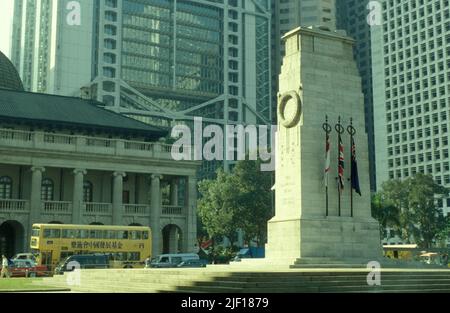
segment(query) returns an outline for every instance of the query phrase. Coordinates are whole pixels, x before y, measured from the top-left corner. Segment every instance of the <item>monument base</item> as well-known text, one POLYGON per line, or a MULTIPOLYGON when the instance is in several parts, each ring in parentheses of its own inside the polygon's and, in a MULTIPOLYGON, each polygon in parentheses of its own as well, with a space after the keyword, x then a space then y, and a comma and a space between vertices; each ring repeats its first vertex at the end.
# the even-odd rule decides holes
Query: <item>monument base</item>
POLYGON ((268 224, 268 243, 266 247, 266 260, 280 260, 291 263, 292 265, 302 263, 304 259, 309 263, 328 263, 332 260, 344 260, 348 263, 362 264, 382 258, 382 248, 380 242, 379 223, 371 218, 327 217, 303 217, 296 219, 288 219, 284 220, 276 219, 272 219, 268 224))

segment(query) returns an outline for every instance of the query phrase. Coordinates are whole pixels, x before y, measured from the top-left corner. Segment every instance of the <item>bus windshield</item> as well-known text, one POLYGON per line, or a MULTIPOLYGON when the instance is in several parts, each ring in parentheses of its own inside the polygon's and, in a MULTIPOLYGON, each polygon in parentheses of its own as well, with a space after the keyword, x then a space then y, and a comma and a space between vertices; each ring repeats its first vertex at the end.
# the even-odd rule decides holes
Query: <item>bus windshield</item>
POLYGON ((32 228, 32 232, 31 236, 34 237, 39 237, 40 233, 40 229, 36 227, 34 227, 32 228))

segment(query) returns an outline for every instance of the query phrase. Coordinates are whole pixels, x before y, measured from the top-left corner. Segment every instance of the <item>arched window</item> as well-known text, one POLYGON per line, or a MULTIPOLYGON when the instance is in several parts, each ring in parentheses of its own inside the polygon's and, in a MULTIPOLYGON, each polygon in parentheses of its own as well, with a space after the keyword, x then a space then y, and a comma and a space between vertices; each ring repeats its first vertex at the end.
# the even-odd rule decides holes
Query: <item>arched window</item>
POLYGON ((46 178, 42 180, 41 193, 41 199, 44 201, 53 201, 54 197, 54 184, 52 180, 47 178, 46 178))
POLYGON ((0 199, 11 199, 12 197, 12 180, 11 178, 7 176, 4 176, 0 178, 0 199))
POLYGON ((93 202, 93 184, 89 181, 85 181, 83 187, 83 200, 85 203, 89 203, 93 202))

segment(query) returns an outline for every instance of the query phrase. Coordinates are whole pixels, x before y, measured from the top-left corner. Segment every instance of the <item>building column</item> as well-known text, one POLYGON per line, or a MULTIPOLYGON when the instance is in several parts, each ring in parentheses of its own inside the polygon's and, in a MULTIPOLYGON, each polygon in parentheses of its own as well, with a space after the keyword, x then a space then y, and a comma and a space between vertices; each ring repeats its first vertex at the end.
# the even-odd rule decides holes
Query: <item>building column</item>
POLYGON ((183 250, 188 253, 192 252, 195 253, 198 253, 197 234, 197 180, 196 176, 189 176, 187 179, 187 187, 186 216, 186 231, 185 236, 183 242, 183 250))
POLYGON ((126 175, 126 173, 122 172, 114 172, 113 175, 113 196, 112 203, 113 217, 112 221, 113 225, 120 225, 122 220, 123 210, 123 179, 126 175))
POLYGON ((170 182, 170 205, 173 206, 178 206, 178 182, 179 182, 178 178, 173 178, 170 182))
POLYGON ((162 175, 155 174, 151 175, 150 198, 150 223, 152 235, 152 256, 156 256, 160 254, 162 249, 161 244, 162 237, 161 230, 161 212, 162 208, 161 193, 161 183, 162 175))
POLYGON ((72 224, 81 224, 82 215, 83 207, 83 193, 84 179, 84 175, 86 175, 87 171, 83 169, 74 169, 73 172, 74 176, 73 189, 72 212, 73 213, 72 220, 72 224))
POLYGON ((31 184, 30 207, 30 226, 35 223, 40 223, 45 222, 40 219, 42 206, 41 193, 42 179, 42 175, 45 171, 45 167, 31 167, 32 175, 31 184))

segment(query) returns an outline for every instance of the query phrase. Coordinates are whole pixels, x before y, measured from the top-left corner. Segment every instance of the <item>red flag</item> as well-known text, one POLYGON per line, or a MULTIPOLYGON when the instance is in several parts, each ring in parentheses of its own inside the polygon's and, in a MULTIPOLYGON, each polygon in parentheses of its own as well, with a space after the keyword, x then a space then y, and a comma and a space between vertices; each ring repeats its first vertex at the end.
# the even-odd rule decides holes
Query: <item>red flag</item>
POLYGON ((210 240, 204 241, 201 243, 201 247, 202 249, 206 249, 210 247, 211 246, 213 241, 211 240, 213 239, 208 239, 210 240))

